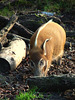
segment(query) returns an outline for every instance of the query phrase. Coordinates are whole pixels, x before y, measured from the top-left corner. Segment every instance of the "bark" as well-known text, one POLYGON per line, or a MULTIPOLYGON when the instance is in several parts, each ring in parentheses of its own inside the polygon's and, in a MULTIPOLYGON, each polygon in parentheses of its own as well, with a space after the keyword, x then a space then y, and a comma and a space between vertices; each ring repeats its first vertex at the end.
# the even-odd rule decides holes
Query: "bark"
POLYGON ((0 71, 6 72, 7 71, 16 69, 16 68, 21 62, 24 57, 25 59, 26 53, 26 46, 25 42, 21 39, 17 38, 17 39, 10 42, 8 47, 3 48, 0 52, 0 71))
POLYGON ((19 23, 16 22, 16 23, 13 28, 11 32, 15 33, 17 35, 30 39, 30 38, 34 32, 30 30, 24 26, 19 23))
POLYGON ((16 21, 18 18, 16 15, 13 15, 10 20, 9 22, 0 32, 1 39, 0 40, 1 45, 3 45, 4 42, 5 44, 6 37, 8 33, 14 25, 16 21))
MULTIPOLYGON (((2 49, 2 46, 6 44, 7 42, 8 44, 8 39, 6 37, 2 40, 4 41, 1 41, 0 45, 1 45, 0 50, 2 49)), ((0 39, 1 40, 1 36, 0 39)))
MULTIPOLYGON (((40 17, 38 17, 34 15, 22 15, 24 16, 19 16, 18 20, 19 22, 20 23, 16 22, 15 24, 11 31, 11 32, 23 37, 30 39, 30 38, 36 29, 42 25, 42 24, 46 22, 46 19, 43 17, 38 16, 40 17), (41 21, 42 19, 42 23, 41 21), (36 27, 33 27, 34 26, 36 27), (32 30, 32 31, 31 32, 31 30, 32 30)), ((4 27, 4 24, 5 26, 7 22, 8 24, 9 19, 6 17, 0 16, 0 21, 1 25, 0 23, 0 28, 4 27)), ((66 31, 66 36, 69 37, 75 37, 75 31, 66 31)), ((60 19, 56 17, 54 17, 55 22, 56 20, 55 19, 57 18, 57 23, 59 23, 60 22, 61 24, 61 20, 60 19)), ((49 17, 48 20, 50 20, 49 17)))
POLYGON ((30 41, 30 39, 24 37, 14 34, 8 33, 7 36, 8 39, 17 38, 23 39, 28 45, 30 41))
POLYGON ((9 20, 9 19, 10 18, 6 17, 0 15, 0 30, 8 24, 9 20))
MULTIPOLYGON (((14 26, 11 31, 11 32, 15 34, 29 39, 32 35, 34 32, 30 30, 24 26, 17 22, 16 22, 14 26)), ((1 16, 0 17, 0 21, 1 25, 0 23, 0 28, 1 30, 3 26, 4 28, 7 23, 8 25, 9 18, 1 16)))
POLYGON ((60 90, 61 91, 72 88, 75 88, 75 74, 73 75, 68 75, 70 74, 66 75, 58 75, 47 77, 35 77, 37 76, 29 78, 26 80, 26 84, 30 85, 28 86, 30 87, 37 86, 40 91, 59 91, 60 90))

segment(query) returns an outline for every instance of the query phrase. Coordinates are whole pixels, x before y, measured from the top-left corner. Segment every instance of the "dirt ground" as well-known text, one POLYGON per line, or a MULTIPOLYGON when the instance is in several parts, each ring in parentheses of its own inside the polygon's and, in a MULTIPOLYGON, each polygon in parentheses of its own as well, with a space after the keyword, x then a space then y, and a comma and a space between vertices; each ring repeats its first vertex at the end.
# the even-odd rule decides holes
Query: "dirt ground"
MULTIPOLYGON (((23 92, 28 90, 30 88, 27 86, 25 86, 25 82, 26 78, 31 77, 29 76, 33 76, 33 73, 29 66, 29 55, 27 55, 27 56, 21 63, 15 71, 12 71, 4 73, 0 73, 0 96, 1 100, 5 98, 10 98, 10 100, 14 100, 15 95, 18 95, 20 91, 23 92)), ((50 75, 57 74, 55 75, 62 74, 66 74, 71 73, 75 74, 75 57, 74 59, 75 53, 75 46, 74 48, 73 46, 71 51, 69 48, 65 50, 65 51, 64 55, 62 59, 62 63, 61 66, 59 66, 55 64, 53 64, 50 68, 49 73, 48 71, 48 75, 50 75)), ((67 100, 65 99, 70 98, 70 100, 75 100, 72 98, 75 98, 75 89, 71 89, 73 90, 68 90, 63 92, 57 93, 52 93, 50 92, 45 94, 44 97, 45 95, 44 99, 41 100, 45 100, 46 100, 47 95, 48 97, 48 94, 51 94, 52 96, 51 95, 50 100, 63 100, 67 100), (73 93, 74 91, 74 95, 73 93)), ((40 100, 42 99, 38 99, 40 100)), ((48 100, 49 100, 48 98, 47 100, 48 100)))

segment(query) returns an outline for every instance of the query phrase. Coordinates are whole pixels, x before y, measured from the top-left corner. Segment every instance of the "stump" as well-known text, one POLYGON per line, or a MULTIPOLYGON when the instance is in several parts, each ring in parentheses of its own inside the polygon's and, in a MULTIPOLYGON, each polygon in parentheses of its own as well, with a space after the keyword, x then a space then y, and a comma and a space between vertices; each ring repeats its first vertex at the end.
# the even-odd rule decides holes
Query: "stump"
POLYGON ((16 69, 16 68, 21 62, 24 57, 25 59, 26 53, 26 46, 25 42, 21 39, 17 38, 19 39, 14 40, 10 42, 8 47, 4 47, 0 52, 0 71, 5 72, 7 71, 16 69))

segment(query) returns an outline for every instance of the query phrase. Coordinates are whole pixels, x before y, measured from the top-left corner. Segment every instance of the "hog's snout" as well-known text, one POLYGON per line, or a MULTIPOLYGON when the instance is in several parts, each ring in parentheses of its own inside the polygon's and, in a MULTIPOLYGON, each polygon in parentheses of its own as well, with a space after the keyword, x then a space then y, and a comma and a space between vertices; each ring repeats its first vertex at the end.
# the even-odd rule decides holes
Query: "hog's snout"
POLYGON ((38 76, 42 77, 46 76, 45 72, 47 67, 47 63, 46 62, 42 57, 37 64, 32 61, 31 62, 30 66, 32 67, 34 72, 33 71, 34 75, 34 76, 38 76))

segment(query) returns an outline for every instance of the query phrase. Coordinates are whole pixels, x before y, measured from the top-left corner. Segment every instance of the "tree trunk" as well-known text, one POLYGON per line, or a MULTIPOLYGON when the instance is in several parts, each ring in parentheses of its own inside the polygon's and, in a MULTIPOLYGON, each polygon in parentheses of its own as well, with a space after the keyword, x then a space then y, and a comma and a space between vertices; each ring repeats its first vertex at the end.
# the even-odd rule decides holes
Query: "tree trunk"
POLYGON ((36 77, 28 78, 26 82, 27 85, 28 83, 29 87, 37 86, 40 91, 59 91, 60 90, 61 91, 72 88, 75 88, 75 74, 71 76, 69 75, 58 75, 47 77, 36 77))
POLYGON ((7 71, 16 69, 16 68, 21 62, 24 57, 25 59, 26 53, 26 46, 25 42, 21 39, 17 38, 16 40, 13 40, 10 42, 8 47, 6 47, 0 51, 0 71, 6 72, 7 71))

